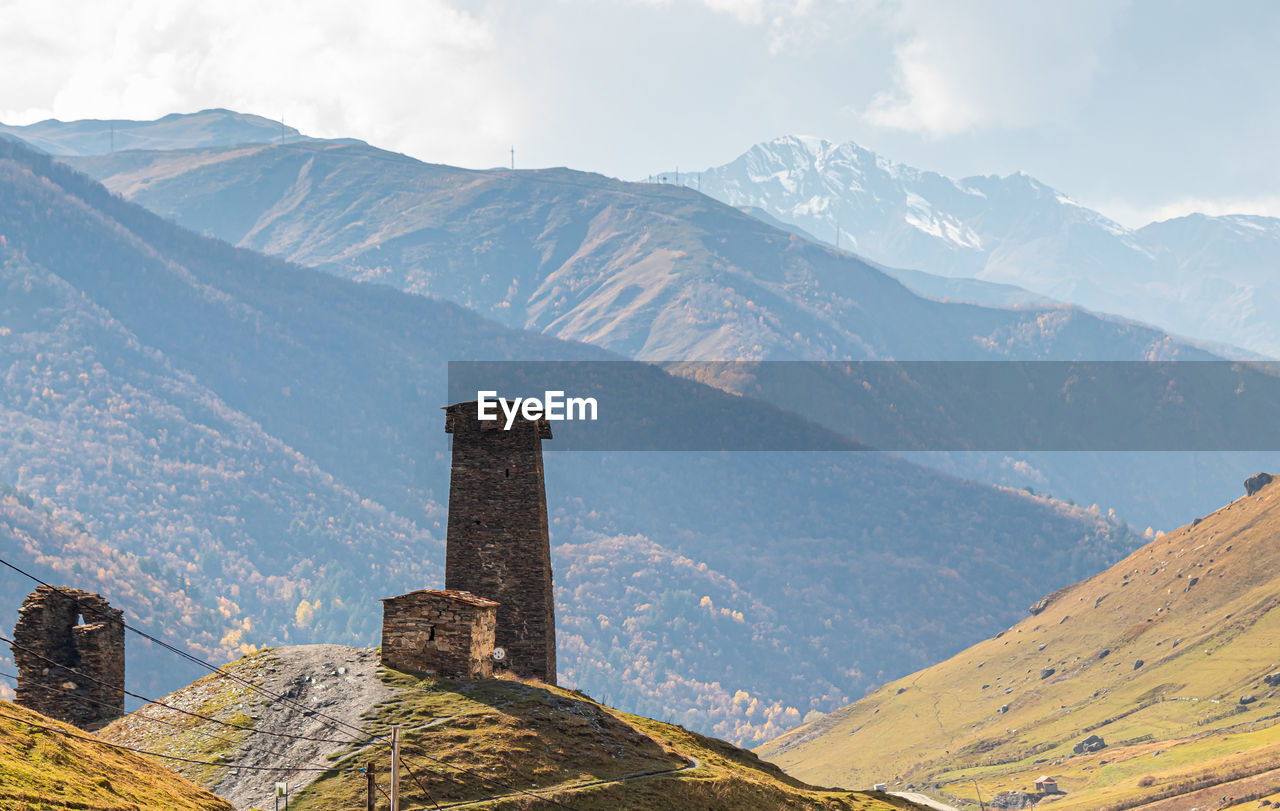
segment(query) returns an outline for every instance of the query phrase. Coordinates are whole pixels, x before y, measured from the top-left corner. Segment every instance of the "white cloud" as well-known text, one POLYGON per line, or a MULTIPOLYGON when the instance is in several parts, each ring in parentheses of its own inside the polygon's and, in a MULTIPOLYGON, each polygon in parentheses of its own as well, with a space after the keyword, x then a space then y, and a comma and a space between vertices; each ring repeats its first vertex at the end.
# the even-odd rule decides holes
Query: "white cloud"
POLYGON ((1066 119, 1086 101, 1101 53, 1120 15, 1122 4, 1111 0, 1088 0, 1053 5, 1025 0, 983 0, 977 2, 901 0, 893 23, 900 36, 893 53, 896 63, 895 87, 876 94, 863 116, 872 125, 942 137, 980 129, 1008 129, 1066 119))
POLYGON ((758 24, 764 21, 765 13, 765 7, 764 0, 701 0, 707 7, 714 11, 731 15, 739 21, 745 24, 758 24))
POLYGON ((370 0, 360 3, 329 3, 283 0, 263 3, 246 0, 105 0, 93 4, 58 2, 0 2, 0 72, 11 78, 0 97, 0 120, 17 124, 48 118, 117 117, 146 118, 216 106, 285 119, 306 133, 323 136, 359 135, 382 146, 404 150, 429 159, 476 165, 497 165, 522 111, 519 101, 504 97, 493 54, 497 46, 485 22, 438 0, 370 0))

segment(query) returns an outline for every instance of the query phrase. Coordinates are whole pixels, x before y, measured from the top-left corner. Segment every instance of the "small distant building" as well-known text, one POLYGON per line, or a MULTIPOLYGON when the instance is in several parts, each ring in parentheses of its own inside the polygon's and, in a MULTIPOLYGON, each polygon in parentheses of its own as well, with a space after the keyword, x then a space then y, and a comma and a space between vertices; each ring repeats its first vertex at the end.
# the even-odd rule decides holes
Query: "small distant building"
POLYGON ((1034 787, 1037 792, 1044 794, 1056 794, 1061 793, 1059 789, 1057 781, 1053 778, 1048 776, 1041 776, 1034 781, 1034 787))
POLYGON ((484 679, 492 675, 498 602, 457 590, 419 590, 396 597, 383 599, 383 615, 381 663, 390 668, 431 673, 449 679, 484 679))
POLYGON ((887 792, 887 784, 883 782, 874 784, 873 791, 880 792, 887 792))

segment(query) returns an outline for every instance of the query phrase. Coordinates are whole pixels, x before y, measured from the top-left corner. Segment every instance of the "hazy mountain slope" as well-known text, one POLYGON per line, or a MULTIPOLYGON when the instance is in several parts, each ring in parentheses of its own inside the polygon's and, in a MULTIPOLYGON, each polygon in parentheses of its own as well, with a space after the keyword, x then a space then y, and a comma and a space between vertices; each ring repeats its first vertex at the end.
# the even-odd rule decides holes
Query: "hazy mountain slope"
POLYGON ((295 129, 259 116, 239 113, 223 109, 212 109, 190 114, 171 114, 153 121, 88 119, 65 122, 53 119, 22 126, 0 124, 0 133, 15 136, 51 154, 60 155, 94 155, 138 149, 181 149, 232 145, 246 143, 268 143, 298 139, 302 135, 295 129))
MULTIPOLYGON (((470 682, 438 681, 379 667, 376 650, 324 645, 272 649, 233 663, 231 673, 276 694, 287 693, 297 704, 276 702, 228 680, 211 675, 164 698, 164 703, 181 708, 212 708, 212 717, 267 733, 284 730, 325 740, 355 740, 357 730, 386 737, 392 724, 402 725, 401 798, 406 809, 493 798, 486 808, 528 808, 540 798, 575 808, 809 808, 877 810, 915 807, 894 797, 808 787, 747 752, 672 725, 630 715, 562 689, 505 679, 470 682), (337 726, 306 708, 321 705, 323 714, 356 727, 337 726)), ((353 770, 372 762, 381 791, 389 790, 390 748, 382 743, 361 746, 299 741, 234 730, 153 706, 113 723, 100 734, 109 740, 185 756, 201 751, 216 755, 225 767, 178 766, 187 776, 245 808, 271 806, 273 783, 236 766, 280 768, 331 766, 333 771, 290 773, 290 806, 302 809, 359 808, 367 795, 365 775, 353 770), (183 729, 176 733, 168 722, 183 717, 183 729)))
MULTIPOLYGON (((634 357, 686 360, 879 358, 912 359, 1208 359, 1213 355, 1150 327, 1058 305, 1007 310, 929 300, 856 256, 829 250, 679 186, 625 183, 569 170, 477 172, 429 164, 361 145, 302 142, 287 145, 169 152, 134 152, 74 161, 114 190, 187 227, 345 276, 453 300, 514 326, 595 344, 634 357)), ((1156 491, 1143 487, 1145 458, 999 455, 925 460, 964 476, 1015 487, 1030 487, 1118 512, 1141 527, 1171 528, 1229 497, 1231 483, 1264 461, 1202 455, 1177 459, 1173 483, 1156 491)), ((921 291, 932 296, 964 299, 1006 295, 967 280, 942 280, 921 291)), ((1086 227, 1107 230, 1075 205, 1066 207, 1086 227)), ((1034 197, 1033 182, 1023 177, 1020 185, 1034 197)), ((906 286, 923 283, 904 272, 906 286)), ((932 189, 945 179, 921 180, 932 189)))
POLYGON ((107 811, 124 807, 230 811, 231 805, 165 768, 159 759, 155 760, 94 741, 81 730, 0 699, 0 806, 12 809, 74 808, 89 811, 107 811))
POLYGON ((736 206, 753 206, 831 243, 839 226, 845 247, 888 266, 916 268, 936 274, 1012 284, 1052 298, 1145 321, 1180 334, 1233 345, 1274 357, 1280 354, 1280 284, 1272 270, 1280 260, 1280 220, 1264 217, 1184 217, 1132 231, 1024 174, 953 179, 897 163, 852 143, 835 144, 821 139, 789 136, 758 144, 729 163, 688 176, 704 193, 736 206))
MULTIPOLYGON (((14 516, 2 548, 21 564, 104 594, 146 627, 218 658, 248 644, 318 641, 372 643, 380 620, 377 598, 439 583, 448 463, 441 411, 448 359, 607 358, 601 349, 502 328, 454 305, 339 279, 199 237, 113 196, 86 178, 20 147, 0 145, 1 331, 0 478, 25 491, 34 506, 6 501, 14 516)), ((748 454, 547 454, 547 473, 565 678, 624 707, 742 740, 759 741, 796 723, 810 710, 838 707, 885 678, 919 668, 1012 620, 1042 586, 1028 572, 1031 559, 1053 561, 1061 585, 1119 558, 1134 543, 1126 528, 1078 509, 957 480, 880 454, 748 454)), ((715 400, 724 420, 758 419, 763 405, 654 372, 651 392, 696 390, 715 400)), ((145 685, 173 685, 172 662, 152 660, 130 672, 145 685)), ((782 437, 819 428, 768 407, 770 428, 782 437)), ((6 573, 1 603, 15 608, 33 585, 6 573)))
POLYGON ((1010 311, 925 300, 864 261, 804 241, 682 187, 627 183, 563 169, 526 172, 472 171, 427 164, 362 145, 301 142, 280 147, 256 146, 77 159, 74 165, 103 180, 109 188, 189 228, 340 275, 452 300, 514 326, 590 343, 633 357, 662 360, 821 359, 894 357, 898 359, 1111 358, 1172 357, 1189 349, 1155 330, 1100 319, 1075 309, 1010 311), (1037 340, 1010 340, 1031 330, 1037 340))
POLYGON ((1066 794, 1053 807, 1090 809, 1146 807, 1145 803, 1217 785, 1212 797, 1184 796, 1181 809, 1221 797, 1269 796, 1280 783, 1280 726, 1277 722, 1275 641, 1280 631, 1280 553, 1274 541, 1280 522, 1280 484, 1272 484, 1141 548, 1103 574, 1051 594, 1032 616, 945 662, 889 684, 856 703, 769 743, 760 752, 803 779, 854 786, 877 778, 926 787, 973 800, 975 780, 989 802, 997 791, 1030 790, 1031 781, 1043 773, 1055 777, 1066 794), (1095 753, 1077 754, 1072 748, 1091 735, 1099 735, 1107 746, 1095 753))

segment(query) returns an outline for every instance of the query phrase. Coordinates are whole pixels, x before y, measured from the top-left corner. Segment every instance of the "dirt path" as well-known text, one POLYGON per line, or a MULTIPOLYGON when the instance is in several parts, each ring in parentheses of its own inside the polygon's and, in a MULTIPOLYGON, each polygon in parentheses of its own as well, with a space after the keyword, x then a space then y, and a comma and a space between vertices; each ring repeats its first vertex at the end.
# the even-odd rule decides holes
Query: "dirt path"
POLYGON ((489 797, 482 800, 468 801, 437 806, 441 809, 466 808, 484 805, 498 800, 515 799, 532 795, 540 795, 572 792, 594 787, 670 776, 702 768, 702 762, 695 758, 691 758, 689 763, 685 766, 667 770, 627 775, 618 778, 594 780, 541 788, 489 797))
POLYGON ((946 804, 922 794, 911 792, 890 792, 891 795, 908 800, 916 804, 935 811, 961 811, 953 806, 946 804))

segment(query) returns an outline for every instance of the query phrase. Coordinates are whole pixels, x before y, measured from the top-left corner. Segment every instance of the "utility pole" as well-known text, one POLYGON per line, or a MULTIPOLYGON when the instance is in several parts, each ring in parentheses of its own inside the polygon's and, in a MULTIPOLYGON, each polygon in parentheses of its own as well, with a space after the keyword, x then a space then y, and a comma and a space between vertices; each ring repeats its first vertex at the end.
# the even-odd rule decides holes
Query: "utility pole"
POLYGON ((510 166, 511 170, 515 170, 514 159, 514 147, 512 144, 510 151, 510 166))
POLYGON ((391 811, 399 811, 398 767, 399 763, 400 731, 400 725, 395 725, 392 730, 392 756, 390 797, 391 807, 391 811))
POLYGON ((366 811, 376 811, 376 790, 374 762, 371 761, 366 764, 364 769, 366 776, 367 790, 366 811))
POLYGON ((114 124, 110 124, 110 151, 113 155, 114 151, 114 124))
POLYGON ((985 811, 985 803, 983 802, 981 793, 977 783, 974 780, 974 785, 977 796, 980 806, 980 811, 985 811))

